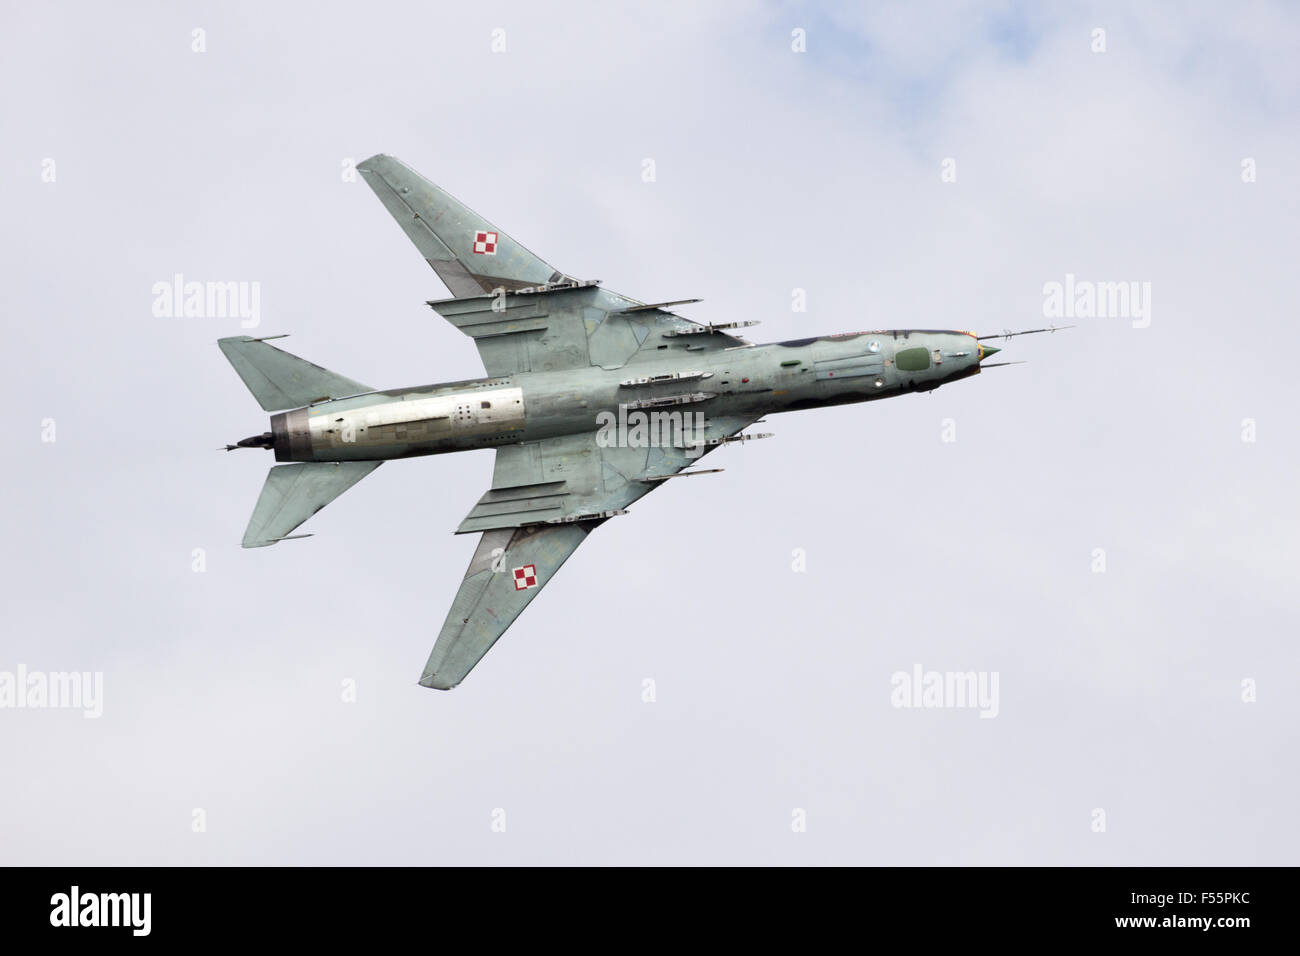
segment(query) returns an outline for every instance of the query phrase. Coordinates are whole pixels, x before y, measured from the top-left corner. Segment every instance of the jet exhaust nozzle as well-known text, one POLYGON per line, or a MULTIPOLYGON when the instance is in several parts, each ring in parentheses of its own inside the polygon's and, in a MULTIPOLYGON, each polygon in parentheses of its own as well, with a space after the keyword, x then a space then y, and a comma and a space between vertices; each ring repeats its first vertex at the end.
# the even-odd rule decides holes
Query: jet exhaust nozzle
POLYGON ((238 448, 259 448, 270 449, 274 447, 274 436, 272 432, 266 432, 262 434, 249 437, 239 441, 235 444, 227 444, 224 449, 228 451, 238 448))

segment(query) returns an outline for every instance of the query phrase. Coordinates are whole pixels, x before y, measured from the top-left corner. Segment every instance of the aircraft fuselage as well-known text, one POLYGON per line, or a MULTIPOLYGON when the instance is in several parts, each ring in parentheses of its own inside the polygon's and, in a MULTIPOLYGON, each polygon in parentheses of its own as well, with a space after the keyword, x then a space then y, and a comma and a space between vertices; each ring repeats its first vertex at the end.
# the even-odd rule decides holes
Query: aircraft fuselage
POLYGON ((271 416, 275 455, 278 461, 340 461, 387 460, 507 445, 595 431, 611 418, 634 412, 682 415, 688 423, 712 416, 756 417, 787 411, 874 400, 937 388, 942 384, 978 373, 985 351, 968 331, 891 330, 827 336, 714 351, 675 348, 610 370, 599 367, 515 373, 509 376, 379 391, 317 403, 271 416))

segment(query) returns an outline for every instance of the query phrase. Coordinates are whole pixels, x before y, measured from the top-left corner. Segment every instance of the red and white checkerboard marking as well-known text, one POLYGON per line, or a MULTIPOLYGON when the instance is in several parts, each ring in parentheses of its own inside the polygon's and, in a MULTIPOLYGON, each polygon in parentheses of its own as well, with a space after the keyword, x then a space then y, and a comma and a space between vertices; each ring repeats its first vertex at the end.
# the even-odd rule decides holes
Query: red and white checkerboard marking
POLYGON ((513 569, 514 585, 516 590, 524 590, 538 586, 538 578, 535 566, 532 564, 513 569))
POLYGON ((473 244, 473 252, 476 254, 495 255, 498 238, 497 232, 481 231, 476 231, 473 244))

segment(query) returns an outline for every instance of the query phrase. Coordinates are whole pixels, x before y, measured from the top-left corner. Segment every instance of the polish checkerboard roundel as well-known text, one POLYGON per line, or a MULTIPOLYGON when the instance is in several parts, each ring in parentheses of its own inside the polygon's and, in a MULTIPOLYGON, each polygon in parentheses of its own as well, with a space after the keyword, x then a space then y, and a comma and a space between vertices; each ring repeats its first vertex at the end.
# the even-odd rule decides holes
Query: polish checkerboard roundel
POLYGON ((495 255, 498 238, 498 234, 495 231, 475 231, 473 245, 474 254, 495 255))
POLYGON ((513 569, 514 585, 517 591, 529 589, 538 586, 538 577, 535 565, 530 564, 513 569))

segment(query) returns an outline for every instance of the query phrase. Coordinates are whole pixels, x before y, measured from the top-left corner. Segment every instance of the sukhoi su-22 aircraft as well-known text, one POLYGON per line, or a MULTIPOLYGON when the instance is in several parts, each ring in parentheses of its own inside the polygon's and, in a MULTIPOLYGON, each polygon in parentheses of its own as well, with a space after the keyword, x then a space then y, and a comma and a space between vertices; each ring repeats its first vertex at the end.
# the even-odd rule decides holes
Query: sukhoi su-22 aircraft
POLYGON ((721 470, 691 468, 720 444, 768 436, 742 432, 766 415, 920 393, 979 373, 994 349, 970 331, 909 329, 828 335, 764 345, 754 345, 730 333, 755 321, 703 326, 671 311, 695 299, 647 304, 562 273, 399 160, 378 154, 357 166, 361 175, 454 296, 427 304, 475 342, 487 375, 474 380, 380 390, 307 362, 253 337, 221 338, 219 346, 270 419, 270 431, 226 447, 271 448, 279 465, 271 467, 241 543, 248 549, 289 539, 300 525, 387 460, 487 448, 497 450, 491 482, 456 530, 482 534, 418 683, 433 689, 455 688, 593 530, 672 478, 721 470))

